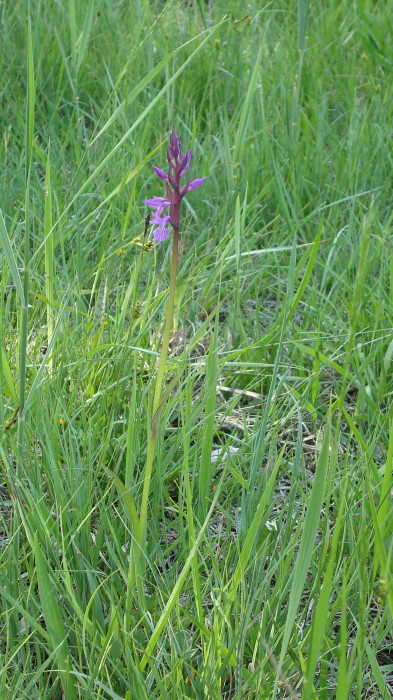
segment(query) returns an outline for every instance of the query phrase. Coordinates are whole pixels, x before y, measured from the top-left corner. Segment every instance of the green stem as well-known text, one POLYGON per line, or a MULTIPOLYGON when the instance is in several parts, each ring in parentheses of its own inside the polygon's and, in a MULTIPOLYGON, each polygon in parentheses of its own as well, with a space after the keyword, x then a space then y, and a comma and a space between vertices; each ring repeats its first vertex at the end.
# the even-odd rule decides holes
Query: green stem
POLYGON ((24 411, 26 387, 26 365, 28 322, 29 290, 30 239, 30 178, 34 133, 34 111, 35 93, 33 47, 30 18, 29 16, 28 31, 27 76, 26 126, 25 200, 25 221, 24 244, 24 272, 23 283, 24 299, 21 310, 20 319, 19 352, 19 405, 18 428, 18 446, 20 451, 17 468, 18 476, 21 475, 23 459, 22 455, 24 439, 24 426, 25 420, 24 411))
POLYGON ((162 387, 165 371, 170 338, 173 325, 174 306, 175 300, 176 282, 178 266, 178 252, 179 230, 174 228, 173 239, 172 256, 170 281, 165 324, 162 339, 161 351, 156 379, 149 433, 148 446, 140 513, 139 530, 137 540, 139 545, 143 550, 146 533, 146 529, 148 502, 157 434, 157 428, 162 391, 162 387))
MULTIPOLYGON (((28 270, 30 247, 29 231, 30 223, 30 214, 28 197, 30 177, 28 175, 26 186, 25 225, 24 262, 23 282, 24 300, 21 308, 20 321, 19 346, 19 404, 18 427, 18 446, 20 450, 20 457, 22 453, 24 441, 24 430, 25 422, 24 409, 26 390, 27 341, 28 327, 29 278, 29 268, 28 270)), ((18 476, 20 476, 22 467, 20 458, 18 461, 18 476)))

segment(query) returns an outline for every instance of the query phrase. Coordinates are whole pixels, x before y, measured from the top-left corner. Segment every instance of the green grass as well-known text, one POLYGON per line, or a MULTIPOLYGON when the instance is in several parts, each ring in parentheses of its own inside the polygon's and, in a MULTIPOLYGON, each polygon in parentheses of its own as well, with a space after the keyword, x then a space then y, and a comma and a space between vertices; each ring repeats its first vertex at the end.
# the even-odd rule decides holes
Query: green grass
POLYGON ((389 1, 243 3, 237 0, 32 1, 16 0, 0 6, 2 33, 1 129, 0 462, 0 699, 130 699, 300 699, 390 698, 393 693, 392 467, 393 455, 393 276, 391 195, 393 92, 392 22, 389 1), (144 246, 145 198, 165 193, 149 165, 164 167, 168 134, 173 126, 181 133, 184 148, 193 148, 192 177, 209 176, 200 190, 187 196, 183 213, 175 319, 148 504, 146 548, 137 535, 154 390, 169 280, 170 243, 144 246))

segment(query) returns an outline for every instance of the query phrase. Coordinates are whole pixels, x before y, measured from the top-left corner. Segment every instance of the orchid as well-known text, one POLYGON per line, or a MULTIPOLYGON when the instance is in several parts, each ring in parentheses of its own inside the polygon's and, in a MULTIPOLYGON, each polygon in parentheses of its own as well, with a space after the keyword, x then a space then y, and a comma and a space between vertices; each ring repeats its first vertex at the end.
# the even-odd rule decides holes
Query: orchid
POLYGON ((156 241, 160 242, 169 237, 169 223, 173 228, 173 235, 170 279, 166 315, 152 405, 152 410, 148 425, 148 445, 143 483, 143 488, 138 527, 137 540, 142 552, 145 545, 149 493, 152 476, 157 434, 158 419, 163 398, 162 393, 162 388, 165 375, 169 344, 173 324, 178 263, 180 210, 182 200, 187 192, 198 189, 207 177, 198 178, 181 185, 181 180, 189 168, 192 156, 191 149, 183 155, 179 136, 174 129, 170 136, 167 157, 169 166, 167 172, 156 166, 152 167, 160 179, 166 182, 166 197, 156 196, 143 201, 154 210, 153 216, 150 223, 154 225, 153 236, 156 241))
POLYGON ((143 202, 155 210, 151 223, 157 226, 153 231, 153 236, 156 241, 160 242, 164 240, 168 237, 169 233, 168 227, 170 222, 175 231, 179 231, 181 201, 187 192, 198 189, 207 177, 198 178, 188 182, 182 187, 180 183, 181 179, 188 170, 190 165, 192 155, 192 151, 188 150, 185 155, 182 153, 180 137, 174 129, 171 133, 167 156, 169 166, 167 172, 156 166, 152 166, 158 177, 162 180, 166 181, 166 198, 162 197, 154 197, 143 202), (169 207, 169 214, 162 215, 165 207, 169 207))

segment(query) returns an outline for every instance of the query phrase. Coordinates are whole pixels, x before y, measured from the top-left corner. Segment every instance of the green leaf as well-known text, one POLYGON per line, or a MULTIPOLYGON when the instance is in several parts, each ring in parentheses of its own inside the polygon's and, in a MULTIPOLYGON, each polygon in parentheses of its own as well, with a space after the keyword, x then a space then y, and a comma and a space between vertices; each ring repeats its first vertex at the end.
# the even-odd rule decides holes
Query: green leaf
POLYGON ((328 617, 329 602, 332 586, 332 580, 336 565, 336 555, 343 524, 343 516, 348 483, 346 480, 342 491, 339 508, 336 519, 333 536, 331 544, 329 559, 327 567, 323 577, 323 582, 314 611, 312 623, 311 636, 309 646, 309 653, 303 690, 303 700, 310 700, 312 696, 314 677, 325 632, 325 623, 328 617))
MULTIPOLYGON (((287 616, 278 666, 281 670, 287 652, 304 586, 314 550, 316 534, 320 520, 320 516, 325 494, 325 489, 329 458, 331 427, 331 417, 329 416, 326 430, 319 458, 316 467, 313 485, 304 522, 302 535, 293 573, 287 616)), ((279 676, 277 676, 273 698, 276 698, 279 676)))
POLYGON ((0 373, 3 377, 8 393, 17 404, 17 395, 13 380, 12 374, 10 368, 5 352, 3 348, 1 348, 0 365, 0 373))
POLYGON ((139 521, 135 503, 129 490, 117 476, 110 470, 107 467, 105 470, 109 477, 114 483, 118 492, 121 497, 133 531, 134 535, 136 535, 138 531, 139 521))
POLYGON ((49 637, 51 649, 55 651, 59 666, 65 697, 70 700, 77 700, 78 698, 73 678, 69 671, 70 661, 70 653, 67 639, 67 635, 61 614, 61 606, 55 584, 52 580, 48 572, 47 563, 42 553, 38 540, 38 536, 36 533, 34 547, 36 568, 38 583, 38 590, 45 622, 49 637))
POLYGON ((22 305, 24 305, 24 294, 21 280, 14 255, 12 249, 1 210, 0 211, 0 241, 3 247, 5 256, 11 273, 12 279, 19 297, 22 305))

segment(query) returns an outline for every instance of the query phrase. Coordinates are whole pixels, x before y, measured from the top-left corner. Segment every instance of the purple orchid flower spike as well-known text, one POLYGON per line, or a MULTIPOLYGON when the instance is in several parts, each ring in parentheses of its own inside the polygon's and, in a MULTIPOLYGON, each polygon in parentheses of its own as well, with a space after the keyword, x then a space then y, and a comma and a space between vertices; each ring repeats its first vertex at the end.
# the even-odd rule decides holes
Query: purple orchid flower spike
POLYGON ((167 172, 156 166, 152 166, 159 179, 165 181, 166 191, 166 196, 157 196, 143 201, 154 210, 151 222, 155 227, 153 231, 154 239, 159 242, 164 241, 169 235, 169 223, 173 229, 173 235, 170 276, 165 323, 162 335, 162 341, 149 426, 148 445, 138 526, 136 530, 137 541, 142 557, 140 571, 143 571, 145 556, 146 532, 149 494, 154 462, 160 406, 164 400, 162 390, 173 323, 176 294, 176 285, 178 265, 180 208, 182 200, 187 192, 198 189, 206 178, 199 178, 188 182, 181 187, 181 180, 189 169, 193 151, 189 150, 182 154, 181 141, 177 132, 172 130, 167 151, 168 168, 167 172))
POLYGON ((175 231, 179 231, 181 201, 187 192, 198 189, 206 179, 206 177, 198 178, 191 181, 181 187, 180 180, 189 169, 192 155, 192 151, 188 150, 183 156, 180 137, 176 131, 172 130, 167 151, 168 169, 168 173, 156 166, 152 166, 158 177, 162 180, 166 181, 166 198, 160 197, 154 197, 148 200, 143 200, 146 204, 156 210, 151 223, 158 226, 153 230, 153 237, 160 242, 166 239, 169 235, 168 226, 170 223, 175 231), (163 209, 170 206, 169 215, 162 215, 163 209))

